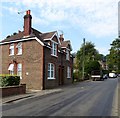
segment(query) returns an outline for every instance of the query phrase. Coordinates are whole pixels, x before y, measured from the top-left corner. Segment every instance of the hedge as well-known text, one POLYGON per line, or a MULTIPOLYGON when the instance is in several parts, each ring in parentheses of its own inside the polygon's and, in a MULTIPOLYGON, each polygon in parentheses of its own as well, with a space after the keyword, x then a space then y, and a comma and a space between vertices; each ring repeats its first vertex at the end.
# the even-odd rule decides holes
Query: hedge
POLYGON ((7 75, 0 75, 0 87, 4 87, 9 86, 19 85, 20 83, 20 77, 19 76, 7 75))

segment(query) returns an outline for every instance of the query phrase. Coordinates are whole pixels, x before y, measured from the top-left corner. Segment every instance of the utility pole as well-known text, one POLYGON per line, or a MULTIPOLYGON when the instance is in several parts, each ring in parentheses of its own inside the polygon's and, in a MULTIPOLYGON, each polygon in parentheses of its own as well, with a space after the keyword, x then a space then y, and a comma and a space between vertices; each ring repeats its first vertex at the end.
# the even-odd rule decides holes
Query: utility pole
POLYGON ((83 38, 83 57, 82 70, 82 80, 84 80, 84 68, 85 56, 85 38, 83 38))

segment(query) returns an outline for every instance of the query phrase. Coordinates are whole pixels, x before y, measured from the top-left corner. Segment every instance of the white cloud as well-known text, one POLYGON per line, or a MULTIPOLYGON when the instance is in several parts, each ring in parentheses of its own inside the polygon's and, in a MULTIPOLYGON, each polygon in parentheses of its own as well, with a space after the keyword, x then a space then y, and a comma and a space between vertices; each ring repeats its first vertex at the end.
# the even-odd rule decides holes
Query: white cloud
POLYGON ((55 10, 53 10, 49 9, 45 10, 47 9, 41 11, 41 17, 50 21, 61 21, 66 19, 66 15, 64 11, 58 10, 53 9, 55 10))
MULTIPOLYGON (((12 2, 13 2, 17 4, 21 4, 22 5, 26 7, 24 8, 36 8, 38 13, 41 15, 37 16, 34 15, 34 18, 37 19, 33 22, 40 24, 38 23, 48 24, 52 22, 61 22, 63 21, 70 22, 74 27, 77 23, 77 27, 79 27, 85 30, 89 33, 96 36, 97 37, 107 36, 112 34, 116 35, 117 29, 117 19, 118 1, 120 0, 110 0, 108 1, 102 0, 61 0, 23 0, 19 1, 13 0, 5 0, 1 2, 7 1, 12 2)), ((18 8, 14 8, 10 7, 11 8, 8 8, 10 12, 16 12, 18 8)))
POLYGON ((42 25, 40 24, 44 25, 48 25, 49 23, 49 22, 41 18, 36 16, 36 15, 32 13, 32 18, 33 20, 32 21, 36 24, 42 25))
POLYGON ((101 35, 104 36, 109 36, 110 34, 114 34, 115 36, 117 29, 117 24, 115 22, 111 23, 107 22, 109 23, 105 22, 98 22, 94 23, 91 23, 91 25, 87 27, 86 25, 87 29, 87 31, 94 35, 98 36, 96 37, 101 37, 101 35))
POLYGON ((7 10, 11 13, 13 14, 16 13, 14 14, 18 13, 19 10, 18 9, 14 7, 10 7, 2 6, 2 9, 6 9, 7 10))
POLYGON ((98 50, 100 54, 102 54, 106 55, 110 52, 109 51, 108 47, 97 47, 96 49, 98 50))

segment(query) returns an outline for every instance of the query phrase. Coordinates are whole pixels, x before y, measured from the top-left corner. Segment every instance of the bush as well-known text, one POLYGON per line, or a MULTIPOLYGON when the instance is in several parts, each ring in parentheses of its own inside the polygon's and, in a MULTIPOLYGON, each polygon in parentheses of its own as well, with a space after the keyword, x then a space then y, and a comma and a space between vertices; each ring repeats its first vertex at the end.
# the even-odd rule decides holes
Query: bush
POLYGON ((90 79, 90 75, 89 74, 85 72, 84 75, 84 80, 89 80, 90 79))
POLYGON ((10 86, 19 85, 20 81, 20 77, 19 76, 5 75, 0 75, 0 87, 10 86))
POLYGON ((73 78, 74 82, 78 81, 79 79, 79 73, 78 72, 74 72, 73 74, 73 78))

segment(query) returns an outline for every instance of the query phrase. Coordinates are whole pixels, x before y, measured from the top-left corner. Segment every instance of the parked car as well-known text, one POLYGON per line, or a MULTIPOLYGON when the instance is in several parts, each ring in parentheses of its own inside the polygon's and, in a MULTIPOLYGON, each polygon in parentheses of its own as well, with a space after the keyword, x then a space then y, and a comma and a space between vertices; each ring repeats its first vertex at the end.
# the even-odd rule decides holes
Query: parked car
POLYGON ((94 71, 93 70, 91 74, 91 78, 93 81, 100 80, 104 80, 103 75, 101 70, 95 70, 94 71))
POLYGON ((109 73, 109 78, 116 78, 118 76, 116 74, 112 72, 113 73, 109 73))
POLYGON ((117 77, 120 77, 120 74, 118 74, 117 77))
POLYGON ((103 74, 103 79, 107 79, 108 77, 108 75, 106 73, 104 76, 103 74))

